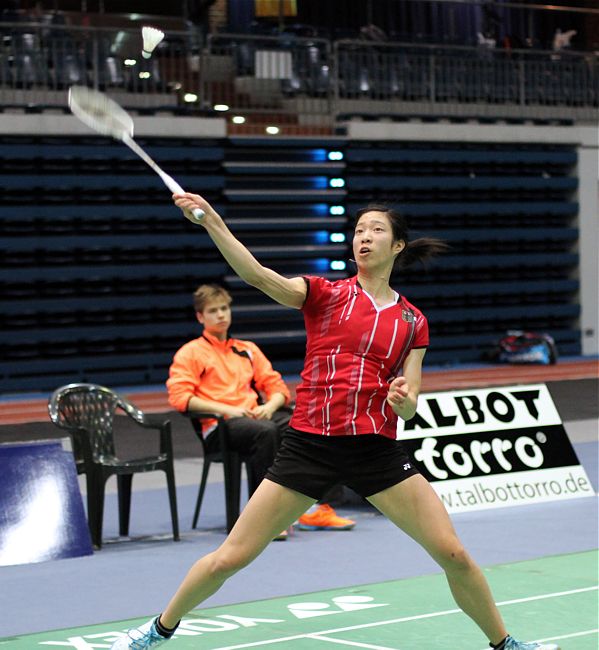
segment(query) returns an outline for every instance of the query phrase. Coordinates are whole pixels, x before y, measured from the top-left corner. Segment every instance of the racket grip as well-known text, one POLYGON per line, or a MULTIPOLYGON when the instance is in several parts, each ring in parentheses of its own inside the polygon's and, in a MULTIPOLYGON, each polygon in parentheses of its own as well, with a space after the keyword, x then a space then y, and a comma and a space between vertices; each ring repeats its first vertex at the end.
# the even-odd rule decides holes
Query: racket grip
POLYGON ((200 223, 203 219, 205 215, 205 212, 199 208, 196 208, 191 211, 195 222, 200 223))
MULTIPOLYGON (((170 176, 164 172, 160 168, 156 168, 157 174, 158 172, 163 181, 171 191, 175 194, 181 194, 185 193, 184 189, 170 176)), ((199 208, 194 208, 191 212, 196 223, 200 223, 205 216, 205 212, 199 208)))

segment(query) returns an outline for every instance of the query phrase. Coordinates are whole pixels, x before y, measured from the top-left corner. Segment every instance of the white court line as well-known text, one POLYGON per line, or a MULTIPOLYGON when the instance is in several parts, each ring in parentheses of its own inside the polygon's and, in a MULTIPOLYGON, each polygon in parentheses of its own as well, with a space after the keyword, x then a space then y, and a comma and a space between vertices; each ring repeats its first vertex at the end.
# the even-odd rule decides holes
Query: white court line
MULTIPOLYGON (((213 650, 237 650, 264 645, 276 644, 308 637, 312 634, 333 634, 335 633, 399 623, 450 615, 458 613, 462 613, 462 609, 457 609, 444 610, 436 612, 392 619, 384 621, 373 622, 339 628, 335 628, 319 632, 298 634, 290 636, 271 639, 229 646, 224 646, 213 650)), ((598 590, 599 586, 589 587, 560 592, 556 592, 529 597, 504 601, 496 603, 498 606, 514 604, 557 597, 598 590)))
POLYGON ((599 632, 599 629, 594 629, 592 630, 588 630, 580 632, 574 633, 542 639, 537 640, 536 642, 543 642, 553 640, 559 640, 569 638, 584 636, 594 634, 599 632))
POLYGON ((328 641, 334 643, 353 646, 363 648, 367 648, 373 650, 400 650, 396 648, 391 648, 387 646, 382 646, 350 641, 337 639, 316 633, 306 635, 306 638, 328 641))
POLYGON ((557 597, 564 595, 568 595, 585 592, 597 590, 599 589, 599 586, 594 586, 592 587, 582 588, 574 590, 565 591, 561 592, 557 592, 541 595, 523 598, 506 601, 498 602, 496 606, 508 605, 550 598, 557 597))
POLYGON ((458 613, 462 613, 462 609, 453 609, 432 613, 394 619, 338 628, 331 629, 320 632, 298 634, 291 636, 272 639, 230 646, 219 647, 213 650, 238 650, 246 648, 277 643, 306 638, 312 634, 330 634, 347 631, 372 627, 376 627, 415 620, 435 617, 458 613))

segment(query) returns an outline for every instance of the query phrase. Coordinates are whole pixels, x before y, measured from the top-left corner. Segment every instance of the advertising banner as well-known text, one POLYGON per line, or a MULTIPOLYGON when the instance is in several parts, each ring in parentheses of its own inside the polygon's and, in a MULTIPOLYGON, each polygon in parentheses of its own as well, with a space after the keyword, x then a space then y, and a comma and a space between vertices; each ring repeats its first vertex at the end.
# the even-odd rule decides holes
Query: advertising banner
POLYGON ((578 460, 547 387, 543 384, 533 385, 498 387, 420 394, 416 417, 406 422, 400 419, 398 423, 398 436, 417 463, 419 469, 431 483, 450 513, 544 502, 589 496, 594 494, 591 482, 578 460))
POLYGON ((77 478, 76 468, 69 438, 54 439, 0 444, 0 567, 91 555, 93 551, 87 521, 77 478))

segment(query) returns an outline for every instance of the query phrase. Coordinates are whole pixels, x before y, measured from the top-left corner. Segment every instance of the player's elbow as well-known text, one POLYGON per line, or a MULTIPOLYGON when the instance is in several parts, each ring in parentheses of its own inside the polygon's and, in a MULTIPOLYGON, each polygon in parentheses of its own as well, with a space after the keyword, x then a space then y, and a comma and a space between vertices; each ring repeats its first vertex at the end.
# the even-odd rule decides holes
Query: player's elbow
POLYGON ((176 410, 182 413, 186 411, 188 406, 188 403, 193 396, 193 394, 180 394, 168 392, 168 401, 170 405, 176 410))

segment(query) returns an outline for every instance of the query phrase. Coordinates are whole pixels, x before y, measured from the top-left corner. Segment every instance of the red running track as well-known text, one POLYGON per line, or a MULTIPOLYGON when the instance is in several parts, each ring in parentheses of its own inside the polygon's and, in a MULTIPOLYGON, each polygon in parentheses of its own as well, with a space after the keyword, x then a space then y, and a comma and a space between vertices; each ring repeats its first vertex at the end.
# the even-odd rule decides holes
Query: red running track
MULTIPOLYGON (((599 377, 599 359, 560 362, 553 366, 491 366, 478 368, 424 371, 422 392, 430 392, 471 388, 499 385, 527 384, 593 378, 599 377)), ((47 399, 43 398, 29 399, 15 397, 0 403, 0 425, 19 424, 48 420, 47 399)), ((167 402, 166 392, 161 390, 149 391, 130 391, 123 390, 123 394, 142 410, 151 413, 173 410, 167 402)), ((292 393, 298 382, 289 382, 292 393)))

